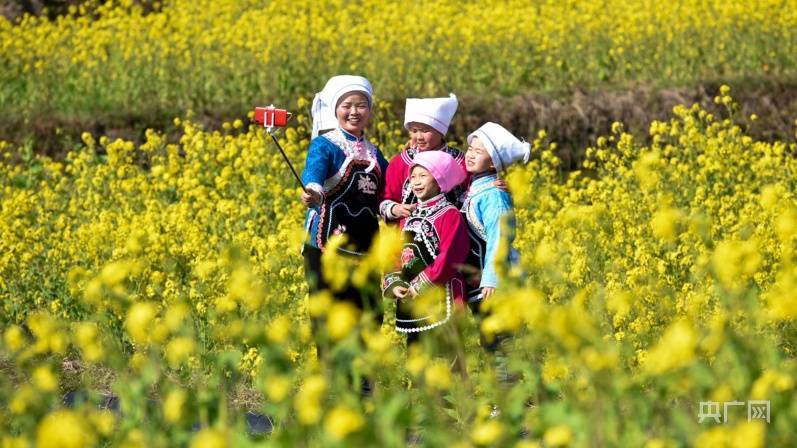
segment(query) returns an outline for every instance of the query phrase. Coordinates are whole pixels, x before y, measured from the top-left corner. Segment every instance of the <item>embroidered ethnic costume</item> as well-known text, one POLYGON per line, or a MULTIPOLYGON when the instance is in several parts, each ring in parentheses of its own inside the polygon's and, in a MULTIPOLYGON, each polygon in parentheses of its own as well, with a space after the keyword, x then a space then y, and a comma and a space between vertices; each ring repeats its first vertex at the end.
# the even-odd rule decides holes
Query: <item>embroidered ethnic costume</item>
MULTIPOLYGON (((398 218, 390 212, 395 204, 416 204, 417 199, 411 189, 409 181, 411 168, 413 167, 416 155, 422 152, 413 147, 409 147, 391 160, 385 175, 385 188, 384 193, 380 200, 380 214, 387 220, 394 220, 398 218)), ((444 141, 449 126, 458 106, 458 99, 452 92, 448 97, 434 98, 407 98, 405 108, 404 126, 410 132, 413 123, 424 124, 434 129, 444 141)), ((458 150, 444 144, 433 151, 441 151, 450 155, 465 174, 465 178, 449 191, 444 191, 452 204, 459 207, 464 193, 469 183, 469 176, 466 171, 464 154, 458 150)))
POLYGON ((383 281, 383 291, 386 297, 394 297, 391 290, 396 286, 412 287, 418 292, 419 297, 399 300, 397 305, 396 328, 398 332, 420 332, 440 326, 449 320, 455 305, 464 303, 465 291, 464 280, 455 267, 464 261, 468 251, 468 239, 466 229, 459 212, 442 194, 424 202, 420 202, 412 215, 405 220, 402 232, 404 243, 401 255, 400 270, 386 275, 383 281), (418 301, 426 303, 422 295, 436 285, 444 289, 444 293, 434 297, 434 302, 420 309, 414 306, 418 301))
POLYGON ((320 205, 308 211, 305 226, 309 235, 308 244, 323 251, 329 238, 334 235, 343 234, 348 237, 348 248, 340 248, 341 251, 355 255, 362 255, 367 251, 378 228, 377 213, 382 174, 388 165, 380 150, 363 137, 356 137, 337 127, 336 129, 312 140, 308 154, 303 180, 307 188, 321 193, 323 200, 320 205))
MULTIPOLYGON (((386 219, 396 219, 390 211, 394 204, 415 204, 417 200, 410 186, 410 173, 414 158, 419 152, 416 148, 408 148, 392 159, 387 168, 385 176, 385 188, 380 203, 379 210, 381 215, 386 219)), ((445 195, 454 206, 459 207, 470 180, 468 175, 465 180, 445 195)), ((465 168, 465 161, 464 154, 455 148, 445 146, 439 150, 452 156, 464 172, 465 168)))
POLYGON ((476 137, 484 146, 496 171, 475 173, 462 207, 462 211, 468 225, 471 248, 465 268, 465 276, 468 282, 468 302, 477 302, 482 299, 481 292, 482 288, 498 288, 498 279, 496 273, 497 251, 502 243, 508 244, 507 261, 517 260, 518 255, 511 247, 515 227, 512 202, 509 194, 494 185, 499 173, 505 171, 510 165, 520 162, 526 163, 530 155, 530 144, 517 138, 497 123, 487 122, 468 136, 467 141, 470 146, 476 137), (502 219, 507 216, 506 227, 502 228, 502 219))
MULTIPOLYGON (((475 302, 481 299, 481 289, 487 287, 495 288, 499 285, 495 266, 498 248, 503 240, 511 245, 514 235, 514 227, 513 208, 510 195, 493 184, 499 177, 494 173, 474 177, 461 209, 463 216, 467 222, 470 247, 463 274, 467 284, 467 294, 468 302, 475 302), (505 229, 501 229, 503 216, 508 216, 505 229)), ((508 261, 512 256, 507 256, 508 261)))

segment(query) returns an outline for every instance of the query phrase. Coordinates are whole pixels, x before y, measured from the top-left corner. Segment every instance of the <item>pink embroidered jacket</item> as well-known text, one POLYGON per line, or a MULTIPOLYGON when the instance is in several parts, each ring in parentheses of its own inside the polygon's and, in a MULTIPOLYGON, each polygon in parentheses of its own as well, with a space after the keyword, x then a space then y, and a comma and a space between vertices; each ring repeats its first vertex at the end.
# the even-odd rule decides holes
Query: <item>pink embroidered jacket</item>
POLYGON ((443 324, 449 320, 454 306, 460 306, 465 303, 466 291, 464 278, 458 270, 465 260, 470 249, 470 244, 466 225, 459 210, 442 194, 418 204, 418 208, 402 224, 402 233, 405 241, 401 255, 400 269, 385 276, 382 284, 385 297, 394 298, 393 288, 397 286, 412 287, 421 295, 434 286, 442 287, 445 293, 434 299, 434 303, 421 309, 414 309, 415 299, 404 299, 399 301, 397 308, 396 329, 401 332, 416 332, 428 330, 443 324))

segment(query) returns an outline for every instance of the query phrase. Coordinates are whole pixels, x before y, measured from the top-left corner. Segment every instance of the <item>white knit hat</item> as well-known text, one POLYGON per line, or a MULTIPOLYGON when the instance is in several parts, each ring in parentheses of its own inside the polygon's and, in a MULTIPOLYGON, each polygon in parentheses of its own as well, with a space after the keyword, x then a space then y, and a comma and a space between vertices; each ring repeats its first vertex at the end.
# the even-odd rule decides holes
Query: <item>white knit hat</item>
POLYGON ((525 163, 528 162, 530 154, 530 144, 517 138, 504 128, 496 123, 491 122, 487 122, 468 136, 467 140, 470 145, 474 137, 478 137, 487 150, 497 171, 502 171, 509 167, 509 165, 521 160, 525 163))
POLYGON ((409 124, 415 122, 425 124, 430 126, 437 130, 440 134, 445 136, 451 121, 457 109, 458 103, 457 97, 451 92, 448 97, 436 98, 409 98, 406 100, 404 125, 409 131, 409 124))

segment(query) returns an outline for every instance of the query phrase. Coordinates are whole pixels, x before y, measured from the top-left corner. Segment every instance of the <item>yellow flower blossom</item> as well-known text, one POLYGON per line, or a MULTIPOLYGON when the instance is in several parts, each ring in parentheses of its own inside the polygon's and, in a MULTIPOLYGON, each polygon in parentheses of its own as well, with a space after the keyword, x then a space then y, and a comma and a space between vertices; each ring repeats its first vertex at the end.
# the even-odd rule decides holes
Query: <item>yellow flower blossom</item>
POLYGON ((494 445, 494 444, 498 443, 503 436, 505 431, 504 425, 500 422, 496 420, 488 420, 484 422, 476 424, 471 433, 471 440, 476 444, 482 446, 494 445))
POLYGON ((271 322, 268 325, 266 331, 266 335, 271 342, 278 344, 284 343, 287 339, 290 333, 291 323, 286 315, 282 315, 277 317, 271 322))
POLYGON ((266 395, 269 400, 276 403, 284 400, 292 390, 292 382, 288 377, 281 375, 274 375, 267 378, 264 389, 266 395))
POLYGON ((184 410, 188 397, 186 392, 182 389, 175 388, 169 392, 163 402, 163 410, 164 420, 169 423, 176 423, 182 418, 184 410))
POLYGON ((294 397, 293 403, 299 422, 305 425, 313 425, 320 421, 322 414, 322 399, 327 387, 327 383, 323 376, 315 375, 305 379, 297 394, 294 397))
POLYGON ((76 448, 90 446, 95 443, 96 437, 90 426, 86 420, 74 411, 66 410, 57 410, 44 417, 37 427, 36 436, 36 445, 43 448, 76 448))
POLYGON ((564 446, 570 444, 573 438, 572 431, 567 425, 560 425, 549 428, 545 432, 543 438, 544 443, 548 446, 564 446))
POLYGON ((125 327, 129 335, 133 341, 139 344, 148 344, 153 322, 156 316, 156 306, 147 302, 135 302, 128 311, 125 323, 125 327))
POLYGON ((24 337, 22 332, 20 328, 15 325, 10 325, 5 331, 3 335, 4 341, 5 346, 9 349, 13 351, 18 351, 23 347, 24 341, 24 337))
POLYGON ((225 448, 229 446, 229 438, 227 434, 220 430, 212 428, 206 428, 197 433, 191 441, 190 448, 225 448))
POLYGON ((327 317, 327 329, 332 340, 337 341, 342 339, 350 334, 359 320, 359 310, 350 303, 346 302, 336 301, 330 307, 327 317))
POLYGON ((364 426, 364 420, 361 414, 343 405, 338 405, 329 412, 325 418, 324 423, 324 428, 333 440, 341 440, 350 434, 358 431, 364 426))
POLYGON ((196 351, 196 343, 192 338, 186 337, 177 337, 168 342, 165 349, 166 357, 169 364, 172 368, 177 368, 183 363, 187 361, 189 357, 196 351))
POLYGON ((448 364, 443 360, 436 360, 426 367, 424 377, 426 385, 435 390, 446 390, 450 387, 451 381, 451 373, 448 364))
POLYGON ((687 365, 694 360, 695 350, 697 343, 697 336, 691 324, 683 320, 679 320, 669 326, 665 331, 658 343, 650 350, 645 359, 644 367, 647 372, 654 374, 660 374, 680 368, 687 365))
POLYGON ((101 410, 90 413, 88 417, 92 425, 96 430, 99 435, 106 437, 111 436, 116 428, 117 418, 113 412, 109 410, 101 410))
POLYGON ((678 209, 667 207, 656 212, 651 221, 651 227, 655 236, 665 241, 673 241, 677 235, 677 226, 682 215, 678 209))
POLYGON ((54 392, 58 387, 58 379, 49 367, 43 366, 38 366, 33 372, 33 382, 39 390, 46 392, 54 392))

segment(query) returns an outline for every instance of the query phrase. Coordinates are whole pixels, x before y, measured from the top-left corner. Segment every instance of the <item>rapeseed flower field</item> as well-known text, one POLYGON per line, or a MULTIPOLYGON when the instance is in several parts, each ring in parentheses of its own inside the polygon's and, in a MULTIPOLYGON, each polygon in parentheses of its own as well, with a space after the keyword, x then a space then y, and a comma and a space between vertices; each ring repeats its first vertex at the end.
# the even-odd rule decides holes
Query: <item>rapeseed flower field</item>
MULTIPOLYGON (((390 302, 383 325, 324 294, 307 294, 300 251, 304 235, 300 190, 265 130, 234 117, 215 130, 189 118, 173 118, 174 134, 149 130, 141 143, 86 132, 57 157, 41 156, 32 145, 0 142, 0 438, 1 447, 166 446, 216 447, 237 446, 546 446, 794 446, 797 313, 797 144, 793 141, 761 141, 751 137, 730 87, 724 85, 715 99, 717 111, 686 104, 675 107, 667 118, 652 122, 645 138, 636 137, 619 122, 587 149, 582 169, 566 172, 545 129, 526 137, 532 144, 531 160, 505 176, 516 208, 518 264, 501 268, 502 286, 485 305, 491 313, 478 322, 465 312, 437 343, 463 347, 464 373, 435 356, 435 344, 408 349, 392 328, 390 302), (247 423, 252 413, 270 418, 271 432, 252 434, 247 423), (481 349, 479 332, 503 341, 497 354, 481 349), (364 397, 359 378, 370 378, 374 389, 364 397), (311 319, 321 324, 321 338, 312 336, 311 319)), ((16 24, 0 18, 0 104, 5 113, 31 118, 48 113, 72 116, 118 111, 198 110, 220 106, 247 109, 255 99, 282 100, 297 115, 278 137, 289 158, 301 165, 309 145, 308 96, 333 72, 365 73, 377 86, 376 118, 367 136, 390 157, 406 144, 406 132, 389 113, 387 101, 463 89, 483 93, 627 83, 682 82, 704 76, 789 75, 795 70, 797 7, 790 1, 420 2, 280 2, 172 0, 145 12, 135 1, 89 3, 54 21, 27 16, 16 24)), ((353 272, 355 284, 385 271, 401 242, 393 227, 383 226, 371 252, 353 272)), ((330 284, 343 283, 350 270, 326 271, 330 284)))
POLYGON ((315 93, 332 73, 361 73, 373 81, 381 98, 397 102, 409 96, 440 96, 452 91, 485 95, 650 83, 670 87, 700 80, 795 75, 797 66, 797 2, 778 0, 728 1, 720 0, 646 1, 630 0, 584 1, 454 1, 416 2, 350 1, 170 0, 147 12, 136 1, 89 2, 54 21, 26 16, 17 24, 0 18, 0 109, 6 117, 36 119, 55 116, 78 119, 94 116, 142 116, 223 110, 242 114, 256 101, 286 102, 315 93))
MULTIPOLYGON (((152 131, 143 145, 86 136, 62 161, 28 154, 24 163, 3 162, 2 171, 2 353, 5 372, 1 385, 3 443, 7 446, 83 446, 92 444, 226 446, 263 443, 277 446, 404 445, 410 437, 420 436, 423 444, 453 446, 723 445, 784 446, 794 443, 795 316, 795 239, 797 224, 795 144, 756 142, 733 122, 733 101, 726 87, 716 101, 727 104, 727 116, 715 116, 697 107, 678 106, 669 120, 650 124, 650 144, 639 143, 618 124, 591 149, 584 171, 563 173, 543 130, 533 141, 533 160, 507 176, 517 209, 520 264, 502 272, 507 284, 490 303, 493 312, 480 325, 487 334, 513 334, 504 364, 515 382, 497 381, 493 356, 479 349, 475 323, 464 323, 468 376, 460 376, 420 349, 408 352, 387 324, 380 329, 350 306, 332 304, 328 296, 306 296, 300 260, 302 211, 297 188, 263 129, 232 122, 219 131, 206 131, 190 120, 178 123, 184 131, 177 144, 152 131), (741 400, 769 400, 771 421, 748 420, 744 412, 729 415, 727 424, 698 423, 699 402, 731 402, 741 400), (262 440, 248 439, 242 421, 246 408, 235 404, 242 388, 259 397, 247 405, 275 420, 274 434, 262 440), (113 370, 109 390, 121 398, 122 415, 98 409, 92 366, 113 370), (91 391, 82 405, 65 409, 59 404, 68 375, 64 360, 81 367, 77 385, 91 391), (316 358, 308 318, 329 319, 327 357, 316 358), (375 379, 374 394, 364 400, 346 377, 344 365, 375 379)), ((290 157, 300 161, 309 144, 305 117, 280 137, 290 157)), ((386 228, 376 246, 385 254, 399 240, 386 228)), ((396 147, 401 131, 383 132, 382 147, 396 147)), ((381 271, 380 257, 374 256, 357 269, 381 271)), ((4 146, 3 159, 12 160, 14 148, 4 146)), ((382 123, 381 129, 397 129, 396 123, 382 123)))

